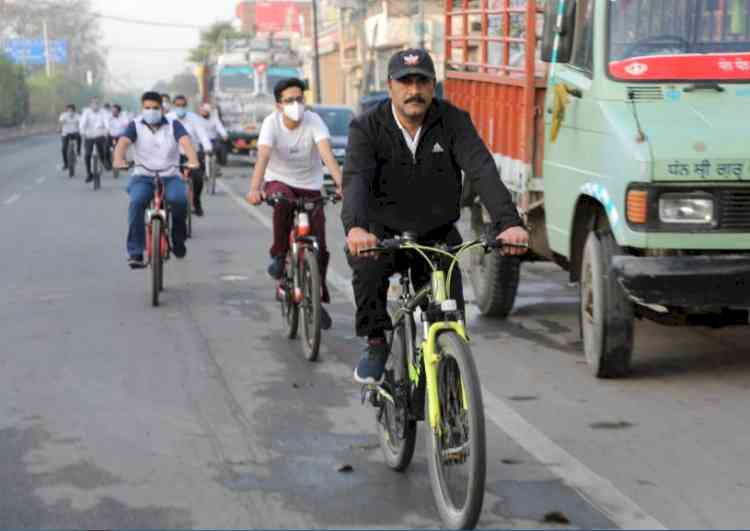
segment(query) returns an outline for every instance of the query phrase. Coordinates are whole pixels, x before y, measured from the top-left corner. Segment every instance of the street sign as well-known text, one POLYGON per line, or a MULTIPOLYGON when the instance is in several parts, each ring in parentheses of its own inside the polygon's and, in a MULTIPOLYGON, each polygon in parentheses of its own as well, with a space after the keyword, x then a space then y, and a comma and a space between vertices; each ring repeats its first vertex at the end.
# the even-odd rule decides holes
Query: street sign
MULTIPOLYGON (((36 65, 43 65, 46 63, 44 39, 10 39, 3 42, 2 50, 15 64, 36 65)), ((51 40, 49 43, 49 48, 50 62, 58 64, 66 64, 68 59, 68 43, 64 40, 51 40)))

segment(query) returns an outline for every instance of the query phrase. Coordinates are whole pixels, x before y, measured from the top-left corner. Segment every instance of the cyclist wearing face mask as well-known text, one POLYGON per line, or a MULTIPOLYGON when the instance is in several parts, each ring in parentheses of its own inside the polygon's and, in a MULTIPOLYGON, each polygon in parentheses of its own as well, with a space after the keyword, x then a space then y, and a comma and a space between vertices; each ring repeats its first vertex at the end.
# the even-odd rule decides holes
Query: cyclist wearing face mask
MULTIPOLYGON (((332 151, 329 130, 319 115, 305 110, 303 93, 305 86, 301 79, 291 78, 279 82, 274 89, 277 111, 268 116, 263 122, 258 139, 258 156, 247 197, 248 202, 254 205, 260 204, 265 196, 278 193, 290 198, 320 198, 323 185, 323 170, 321 159, 329 169, 336 185, 337 193, 341 193, 342 173, 332 151)), ((293 207, 286 203, 279 203, 274 207, 273 222, 273 244, 270 251, 272 260, 267 272, 275 279, 281 278, 289 245, 289 235, 293 222, 293 207)), ((320 245, 320 268, 322 284, 322 303, 331 302, 326 282, 326 274, 329 258, 325 236, 325 218, 323 208, 317 208, 310 218, 311 228, 320 245)), ((321 307, 321 328, 328 329, 332 325, 330 315, 321 307)))
POLYGON ((165 93, 161 95, 162 109, 165 114, 169 113, 171 110, 171 99, 170 95, 165 93))
POLYGON ((174 255, 178 258, 183 258, 186 253, 185 241, 186 235, 186 210, 187 206, 186 187, 179 177, 180 149, 186 154, 189 167, 198 167, 198 160, 187 133, 181 123, 164 117, 161 107, 161 98, 157 92, 147 92, 142 97, 142 114, 128 125, 123 137, 119 140, 114 153, 114 163, 117 168, 126 168, 125 155, 130 146, 134 146, 135 168, 127 189, 130 197, 127 247, 130 268, 135 269, 144 268, 143 254, 145 243, 145 230, 144 221, 145 211, 153 196, 154 177, 146 167, 156 170, 167 169, 162 179, 165 187, 165 197, 170 206, 173 215, 172 232, 172 242, 174 255))
POLYGON ((96 147, 99 157, 107 171, 111 170, 107 154, 107 141, 110 115, 105 110, 101 108, 98 98, 93 98, 89 107, 84 111, 80 120, 80 129, 81 133, 85 139, 85 162, 87 173, 87 177, 86 182, 90 182, 93 178, 91 170, 91 160, 94 147, 96 147))
MULTIPOLYGON (((189 135, 191 143, 194 149, 198 154, 200 164, 200 168, 190 173, 193 181, 193 203, 192 207, 194 212, 197 216, 203 216, 204 212, 202 207, 201 196, 203 188, 205 169, 205 155, 212 153, 212 144, 203 124, 203 120, 194 113, 187 110, 188 101, 184 95, 179 95, 174 98, 173 105, 173 111, 167 115, 170 119, 179 121, 183 126, 189 135)), ((185 162, 185 154, 183 153, 181 162, 185 162)))

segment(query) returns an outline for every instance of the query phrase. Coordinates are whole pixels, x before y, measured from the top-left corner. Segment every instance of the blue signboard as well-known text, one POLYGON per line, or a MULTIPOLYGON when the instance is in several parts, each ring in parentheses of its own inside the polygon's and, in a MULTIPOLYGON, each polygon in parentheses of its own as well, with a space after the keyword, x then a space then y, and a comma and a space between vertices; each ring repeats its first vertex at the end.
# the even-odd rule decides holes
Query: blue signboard
MULTIPOLYGON (((11 39, 3 43, 2 51, 16 64, 35 65, 42 65, 46 63, 44 41, 41 39, 36 40, 24 39, 11 39)), ((68 43, 64 40, 51 40, 49 43, 49 48, 50 62, 58 64, 66 64, 68 60, 68 43)))

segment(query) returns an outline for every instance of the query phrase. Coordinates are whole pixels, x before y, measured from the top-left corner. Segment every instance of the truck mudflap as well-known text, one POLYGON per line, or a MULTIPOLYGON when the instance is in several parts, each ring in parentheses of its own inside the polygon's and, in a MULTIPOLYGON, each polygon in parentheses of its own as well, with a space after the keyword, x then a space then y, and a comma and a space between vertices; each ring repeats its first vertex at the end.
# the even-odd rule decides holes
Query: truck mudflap
POLYGON ((644 304, 690 308, 703 307, 750 307, 750 255, 713 255, 707 256, 638 257, 632 256, 613 256, 612 269, 623 289, 633 300, 644 304))

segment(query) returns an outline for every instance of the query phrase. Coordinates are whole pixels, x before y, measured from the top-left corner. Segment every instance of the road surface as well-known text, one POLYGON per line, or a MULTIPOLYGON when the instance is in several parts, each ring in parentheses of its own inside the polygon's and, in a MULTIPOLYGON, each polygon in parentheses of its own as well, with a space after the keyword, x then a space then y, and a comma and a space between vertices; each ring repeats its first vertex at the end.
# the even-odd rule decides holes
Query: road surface
MULTIPOLYGON (((353 313, 337 206, 329 210, 328 232, 332 250, 333 329, 325 334, 319 363, 304 361, 299 342, 285 340, 271 282, 266 274, 270 208, 243 206, 248 170, 237 158, 226 171, 216 196, 205 198, 206 218, 196 220, 186 260, 168 262, 162 307, 149 307, 147 271, 130 271, 125 264, 126 178, 115 181, 106 174, 99 192, 59 172, 59 139, 49 135, 0 144, 0 265, 5 286, 0 295, 0 527, 158 528, 345 527, 440 527, 430 490, 421 432, 414 464, 405 475, 387 470, 377 446, 372 409, 362 406, 350 373, 363 345, 353 334, 353 313), (338 472, 340 465, 352 465, 351 473, 338 472)), ((747 412, 750 373, 749 330, 670 329, 647 323, 638 323, 633 376, 621 381, 594 381, 581 355, 577 327, 577 294, 562 272, 547 264, 526 264, 516 310, 506 322, 484 319, 470 306, 468 324, 484 389, 488 434, 487 491, 480 526, 516 528, 663 527, 702 528, 745 528, 750 514, 750 416, 747 412)))

